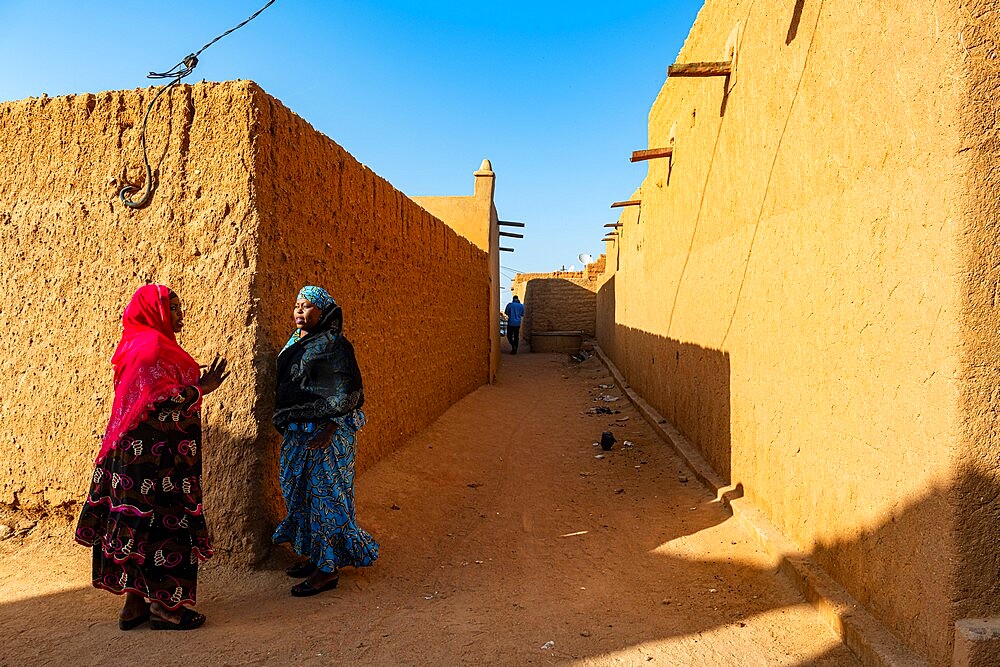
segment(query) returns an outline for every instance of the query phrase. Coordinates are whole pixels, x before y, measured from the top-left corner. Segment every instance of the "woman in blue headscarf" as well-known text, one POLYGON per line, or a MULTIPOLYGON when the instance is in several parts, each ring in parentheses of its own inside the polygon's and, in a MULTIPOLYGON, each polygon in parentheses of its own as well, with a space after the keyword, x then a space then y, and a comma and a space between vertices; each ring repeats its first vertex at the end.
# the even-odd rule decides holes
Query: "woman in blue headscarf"
POLYGON ((356 524, 353 489, 356 435, 365 422, 362 406, 364 398, 361 376, 352 346, 343 333, 343 312, 328 292, 320 287, 306 286, 299 292, 293 313, 296 329, 278 356, 274 425, 282 435, 280 462, 280 482, 288 513, 273 535, 274 543, 288 543, 306 559, 286 570, 291 577, 308 577, 290 590, 297 597, 311 596, 336 587, 338 580, 338 568, 348 565, 356 567, 369 566, 378 558, 379 547, 375 539, 356 524))

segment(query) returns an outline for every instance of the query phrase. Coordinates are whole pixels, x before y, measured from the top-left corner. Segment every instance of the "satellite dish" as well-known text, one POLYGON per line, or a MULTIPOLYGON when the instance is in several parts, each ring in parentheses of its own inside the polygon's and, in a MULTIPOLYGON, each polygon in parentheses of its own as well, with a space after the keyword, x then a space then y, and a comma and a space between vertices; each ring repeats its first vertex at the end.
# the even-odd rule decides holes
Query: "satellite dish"
POLYGON ((590 254, 586 253, 581 253, 578 257, 579 261, 584 264, 589 264, 594 262, 593 258, 590 254))

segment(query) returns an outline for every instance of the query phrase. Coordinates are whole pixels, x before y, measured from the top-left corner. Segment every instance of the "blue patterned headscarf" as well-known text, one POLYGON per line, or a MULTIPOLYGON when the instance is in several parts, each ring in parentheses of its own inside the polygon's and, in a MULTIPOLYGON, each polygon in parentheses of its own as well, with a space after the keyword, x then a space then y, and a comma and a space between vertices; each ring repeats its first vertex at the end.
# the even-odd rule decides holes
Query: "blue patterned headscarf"
POLYGON ((298 294, 297 299, 306 299, 314 305, 324 311, 336 303, 333 298, 324 288, 316 286, 304 286, 298 294))
MULTIPOLYGON (((336 303, 332 296, 323 288, 316 286, 305 286, 300 291, 297 296, 296 300, 305 299, 325 313, 330 308, 336 306, 336 303)), ((291 336, 282 349, 282 352, 302 338, 303 334, 302 329, 296 329, 291 336)))

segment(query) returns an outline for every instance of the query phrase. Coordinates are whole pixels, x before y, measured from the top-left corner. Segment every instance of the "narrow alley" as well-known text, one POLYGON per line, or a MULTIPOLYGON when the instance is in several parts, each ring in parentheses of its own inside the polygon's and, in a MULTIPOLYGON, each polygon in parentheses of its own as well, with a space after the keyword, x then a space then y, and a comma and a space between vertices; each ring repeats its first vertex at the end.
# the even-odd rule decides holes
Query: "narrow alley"
POLYGON ((290 598, 283 555, 263 570, 246 573, 211 564, 202 570, 198 608, 210 619, 203 629, 187 633, 118 630, 116 620, 120 599, 89 587, 90 552, 71 543, 72 516, 45 519, 25 536, 0 543, 0 665, 113 664, 124 655, 144 655, 159 664, 320 664, 857 665, 832 631, 823 624, 748 533, 684 467, 622 395, 596 356, 578 364, 556 353, 504 355, 497 383, 469 394, 403 448, 359 477, 357 488, 358 521, 381 541, 383 557, 367 572, 344 571, 339 588, 311 599, 290 598), (606 452, 595 444, 606 429, 616 434, 614 449, 606 452))

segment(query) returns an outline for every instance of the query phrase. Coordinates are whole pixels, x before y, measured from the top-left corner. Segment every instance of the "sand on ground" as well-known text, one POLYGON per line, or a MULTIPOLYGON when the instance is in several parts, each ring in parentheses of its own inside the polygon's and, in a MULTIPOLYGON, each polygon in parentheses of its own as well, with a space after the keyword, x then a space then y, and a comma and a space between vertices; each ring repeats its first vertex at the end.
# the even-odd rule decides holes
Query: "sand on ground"
POLYGON ((154 631, 145 626, 127 633, 116 628, 120 598, 89 586, 90 552, 70 541, 75 519, 68 514, 46 516, 27 534, 0 542, 0 665, 61 665, 160 664, 164 665, 345 664, 402 665, 456 664, 695 665, 854 665, 859 663, 795 590, 751 536, 688 471, 621 394, 597 358, 574 364, 565 354, 505 354, 496 384, 475 390, 393 455, 359 477, 356 489, 359 522, 382 543, 378 564, 362 571, 344 569, 338 589, 304 600, 289 596, 288 555, 281 550, 268 568, 247 573, 208 563, 199 576, 198 609, 210 618, 203 628, 189 632, 154 631), (618 441, 609 453, 593 445, 609 429, 618 441), (596 406, 618 410, 616 414, 587 414, 596 406))

